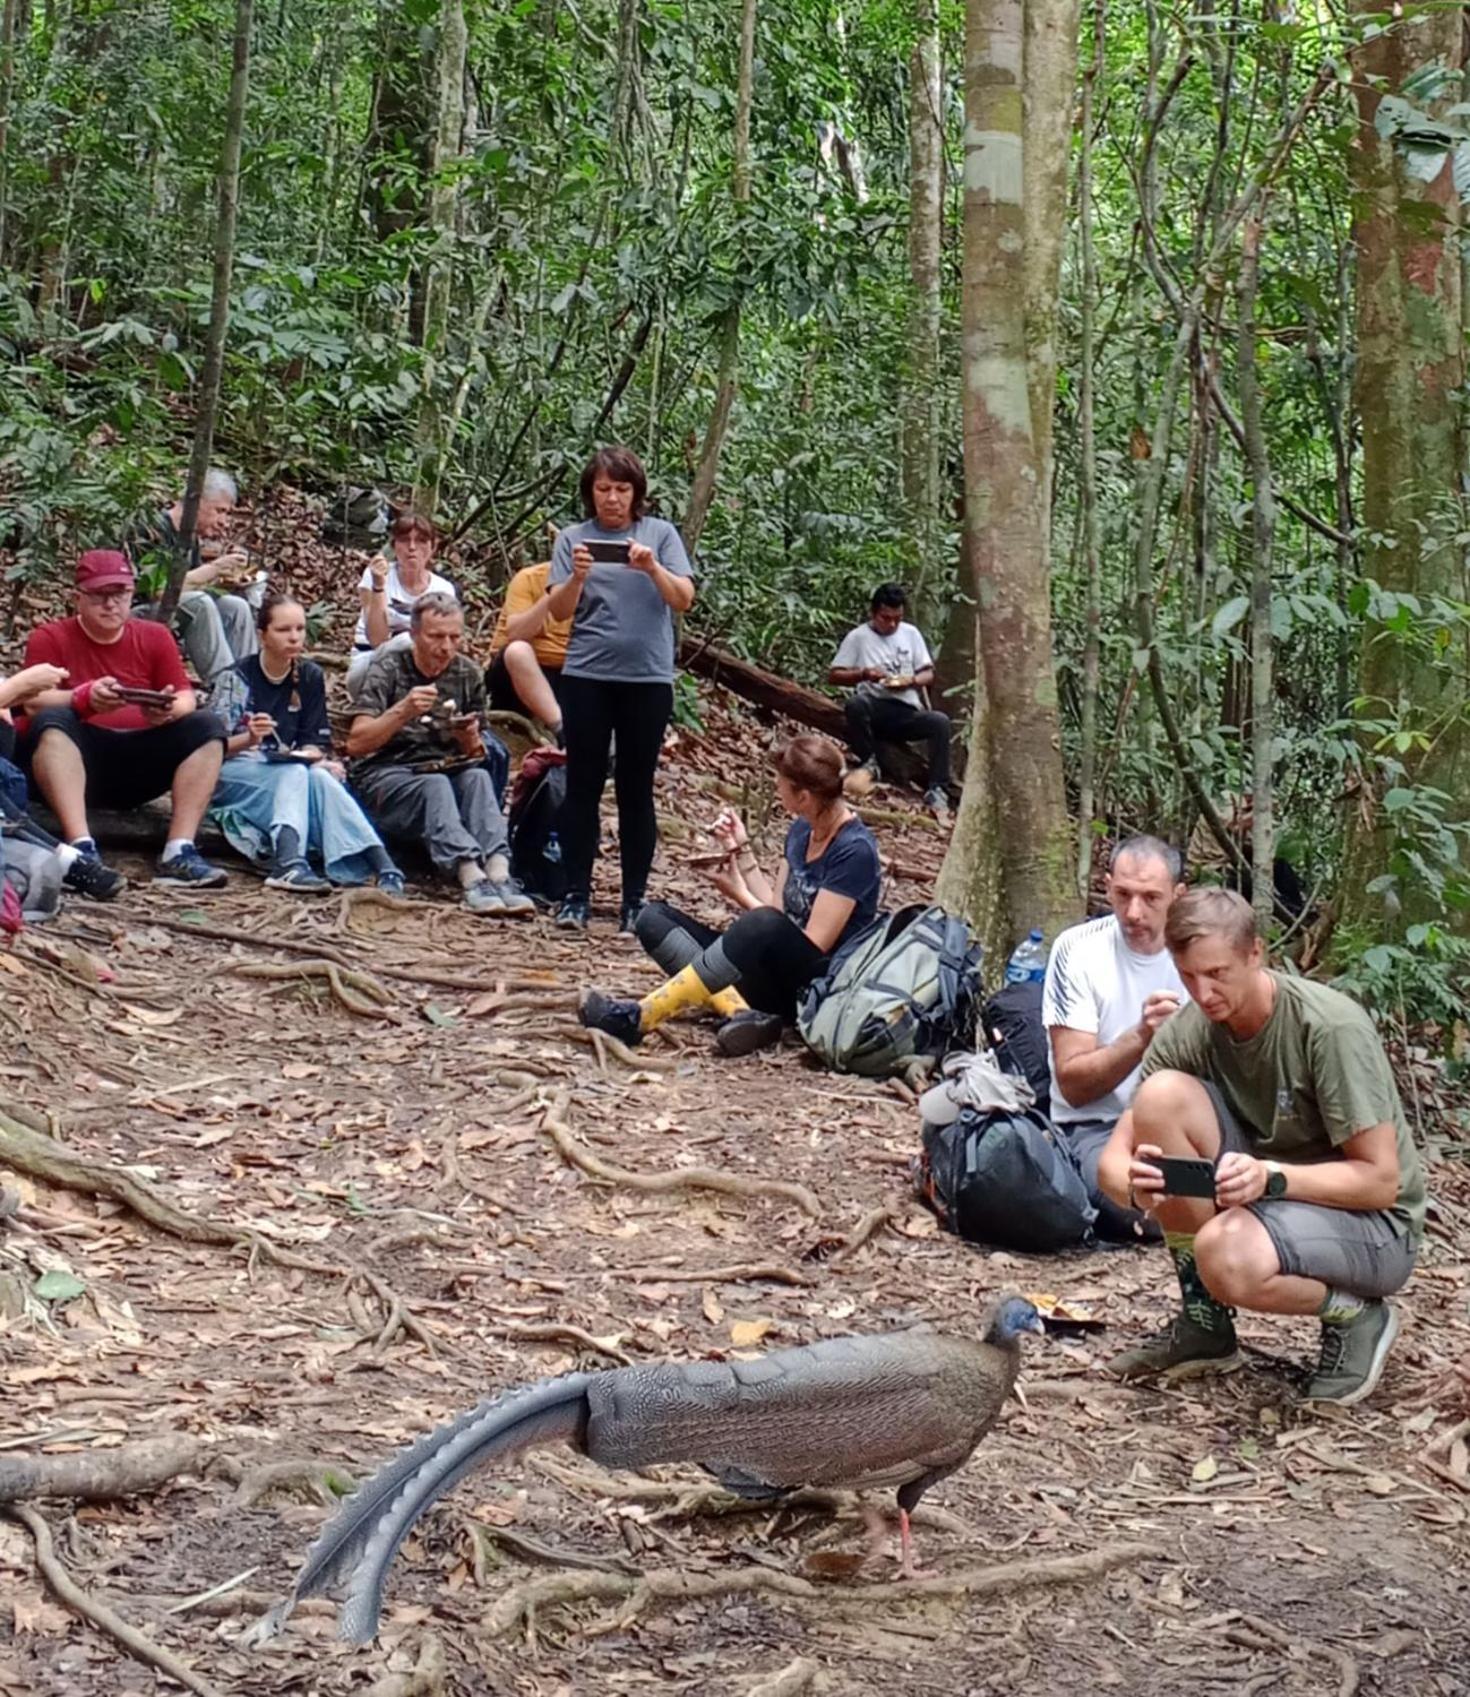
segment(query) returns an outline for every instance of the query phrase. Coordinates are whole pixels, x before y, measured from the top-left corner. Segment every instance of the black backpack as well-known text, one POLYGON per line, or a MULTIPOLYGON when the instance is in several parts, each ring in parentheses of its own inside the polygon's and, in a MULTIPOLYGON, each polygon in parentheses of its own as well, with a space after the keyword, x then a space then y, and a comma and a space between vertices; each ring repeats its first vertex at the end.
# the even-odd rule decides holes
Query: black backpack
POLYGON ((1066 1248, 1093 1244, 1096 1214, 1070 1146, 1035 1109, 979 1111, 967 1106, 953 1123, 941 1127, 925 1123, 915 1187, 945 1226, 967 1240, 1022 1253, 1050 1253, 1066 1248))
POLYGON ((544 904, 559 902, 566 892, 566 877, 558 834, 560 817, 566 791, 565 755, 558 749, 536 749, 526 756, 516 780, 507 821, 512 874, 526 893, 544 904))
POLYGON ((1051 1086, 1048 1037, 1042 1019, 1043 984, 1037 980, 1005 986, 986 1003, 983 1018, 989 1046, 1003 1069, 1014 1076, 1024 1077, 1031 1086, 1036 1109, 1043 1118, 1049 1118, 1051 1086))

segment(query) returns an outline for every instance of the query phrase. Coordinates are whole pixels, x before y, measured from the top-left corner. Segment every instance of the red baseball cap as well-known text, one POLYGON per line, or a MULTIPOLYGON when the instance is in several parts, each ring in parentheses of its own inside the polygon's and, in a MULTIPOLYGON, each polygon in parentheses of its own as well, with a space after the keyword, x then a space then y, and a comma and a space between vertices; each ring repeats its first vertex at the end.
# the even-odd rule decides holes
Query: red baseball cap
POLYGON ((135 576, 132 566, 122 552, 109 550, 92 550, 82 553, 77 562, 76 587, 80 590, 95 591, 134 586, 135 576))

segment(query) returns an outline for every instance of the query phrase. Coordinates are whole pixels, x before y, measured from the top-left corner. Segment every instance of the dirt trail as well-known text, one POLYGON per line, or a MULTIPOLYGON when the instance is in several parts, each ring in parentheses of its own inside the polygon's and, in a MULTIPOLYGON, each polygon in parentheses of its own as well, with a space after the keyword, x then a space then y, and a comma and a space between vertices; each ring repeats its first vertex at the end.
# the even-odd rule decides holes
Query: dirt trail
MULTIPOLYGON (((95 1448, 177 1432, 206 1440, 223 1460, 154 1494, 112 1504, 40 1504, 71 1575, 226 1692, 590 1694, 642 1689, 746 1694, 769 1688, 853 1694, 1171 1692, 1470 1693, 1466 1448, 1430 1449, 1462 1412, 1449 1367, 1465 1350, 1464 1173, 1438 1166, 1439 1226, 1406 1301, 1407 1327, 1384 1384, 1365 1408, 1307 1416, 1294 1401, 1313 1328, 1247 1321, 1251 1368, 1220 1384, 1168 1393, 1111 1386, 1097 1363, 1167 1315, 1170 1283, 1161 1255, 1130 1251, 1024 1262, 945 1239, 905 1191, 916 1116, 896 1088, 817 1073, 794 1047, 744 1062, 721 1062, 697 1023, 623 1061, 564 1034, 579 983, 639 990, 655 970, 612 936, 606 908, 591 939, 470 919, 445 898, 407 907, 292 902, 239 878, 219 896, 178 899, 140 887, 114 909, 74 905, 57 925, 0 960, 7 1096, 58 1116, 75 1151, 144 1174, 182 1208, 238 1225, 353 1277, 277 1266, 257 1253, 178 1242, 112 1204, 26 1184, 30 1228, 0 1233, 0 1270, 24 1293, 44 1271, 72 1273, 84 1294, 41 1304, 0 1330, 1 1448, 95 1448), (797 1575, 811 1555, 861 1547, 862 1524, 817 1508, 692 1513, 683 1490, 638 1498, 562 1453, 474 1477, 411 1538, 392 1575, 381 1641, 363 1652, 335 1644, 330 1616, 308 1608, 264 1651, 237 1644, 255 1607, 284 1590, 325 1512, 317 1495, 488 1389, 577 1367, 777 1345, 923 1318, 961 1329, 1002 1284, 1059 1292, 1094 1308, 1107 1330, 1032 1350, 1028 1406, 1014 1405, 968 1468, 932 1494, 944 1524, 920 1529, 924 1561, 942 1573, 1144 1543, 1156 1554, 1080 1584, 978 1598, 863 1599, 861 1578, 806 1601, 752 1589, 720 1597, 579 1601, 494 1637, 485 1623, 514 1587, 551 1575, 678 1573, 697 1586, 753 1567, 797 1575), (594 1182, 565 1163, 541 1127, 540 1106, 565 1088, 572 1132, 609 1163, 649 1173, 701 1164, 809 1188, 818 1217, 781 1198, 642 1193, 594 1182), (323 979, 261 980, 240 968, 310 958, 319 950, 377 978, 392 994, 387 1019, 348 1012, 323 979), (894 1219, 847 1255, 840 1241, 879 1203, 894 1219), (534 1560, 538 1545, 599 1560, 592 1570, 534 1560), (248 943, 179 934, 178 922, 249 934, 248 943), (301 1477, 273 1485, 250 1470, 292 1459, 301 1477), (178 1611, 177 1603, 234 1580, 223 1597, 178 1611)), ((38 1697, 107 1696, 167 1688, 43 1592, 22 1527, 0 1519, 0 1690, 38 1697)), ((666 816, 695 821, 723 773, 758 769, 760 732, 734 766, 723 726, 683 738, 659 798, 666 816)), ((941 843, 918 818, 883 840, 918 892, 941 843)), ((669 847, 662 887, 700 902, 669 847)))

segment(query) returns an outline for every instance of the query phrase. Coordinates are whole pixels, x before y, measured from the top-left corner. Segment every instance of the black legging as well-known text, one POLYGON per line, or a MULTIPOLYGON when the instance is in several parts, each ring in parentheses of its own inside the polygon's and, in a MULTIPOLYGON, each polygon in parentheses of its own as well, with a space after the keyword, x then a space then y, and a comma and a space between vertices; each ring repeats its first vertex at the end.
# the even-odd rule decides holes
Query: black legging
POLYGON ((599 804, 608 773, 611 738, 616 735, 615 793, 617 804, 623 902, 635 902, 643 899, 657 841, 653 784, 663 737, 673 707, 672 684, 614 682, 563 675, 561 686, 567 789, 559 827, 569 897, 585 899, 590 895, 592 869, 599 841, 599 804))
POLYGON ((796 924, 778 909, 763 907, 742 913, 721 933, 667 903, 653 902, 644 909, 637 922, 636 937, 647 952, 671 976, 691 964, 706 988, 712 992, 734 987, 752 1007, 793 1021, 800 992, 825 969, 829 957, 816 947, 796 924))

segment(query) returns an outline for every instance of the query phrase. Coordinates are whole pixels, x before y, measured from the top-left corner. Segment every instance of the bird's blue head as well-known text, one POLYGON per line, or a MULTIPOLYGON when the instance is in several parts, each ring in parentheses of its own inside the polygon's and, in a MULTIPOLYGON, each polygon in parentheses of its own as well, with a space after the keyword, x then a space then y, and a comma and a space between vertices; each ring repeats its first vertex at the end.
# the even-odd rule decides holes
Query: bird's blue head
POLYGON ((1036 1307, 1028 1300, 1019 1296, 1012 1296, 1003 1299, 996 1307, 988 1334, 988 1341, 1003 1345, 1014 1344, 1023 1332, 1044 1333, 1043 1321, 1036 1307))

